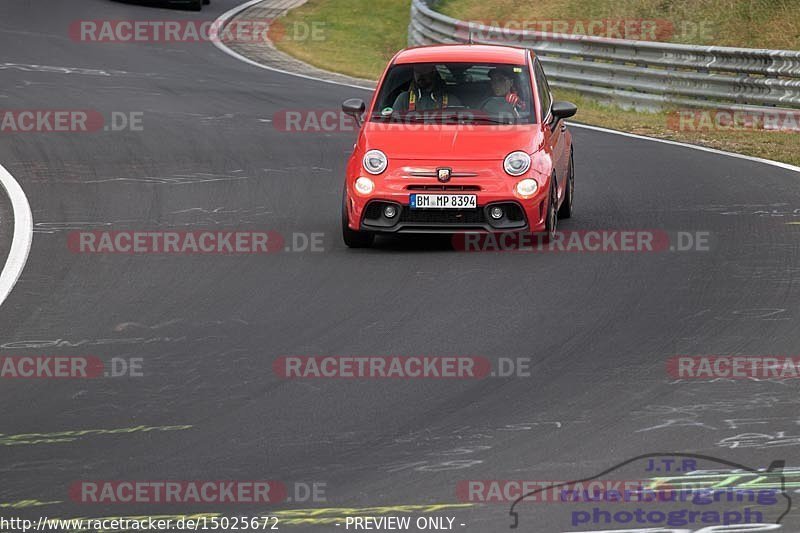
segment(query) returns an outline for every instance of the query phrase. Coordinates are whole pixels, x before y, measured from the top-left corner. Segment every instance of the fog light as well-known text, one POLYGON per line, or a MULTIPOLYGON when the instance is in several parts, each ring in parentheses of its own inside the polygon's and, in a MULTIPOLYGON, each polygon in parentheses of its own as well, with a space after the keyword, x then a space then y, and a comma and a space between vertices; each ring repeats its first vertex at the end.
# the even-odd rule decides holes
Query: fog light
POLYGON ((504 214, 503 210, 499 207, 495 206, 490 209, 490 217, 495 220, 498 220, 502 218, 504 214))
POLYGON ((355 183, 355 190, 360 194, 366 196, 372 193, 374 189, 374 182, 368 178, 364 177, 359 177, 355 183))
POLYGON ((397 210, 396 206, 392 205, 387 205, 384 209, 384 216, 387 218, 394 218, 397 214, 397 210))
POLYGON ((523 198, 529 198, 535 195, 538 188, 538 183, 533 179, 528 178, 522 180, 516 184, 516 190, 517 194, 523 198))

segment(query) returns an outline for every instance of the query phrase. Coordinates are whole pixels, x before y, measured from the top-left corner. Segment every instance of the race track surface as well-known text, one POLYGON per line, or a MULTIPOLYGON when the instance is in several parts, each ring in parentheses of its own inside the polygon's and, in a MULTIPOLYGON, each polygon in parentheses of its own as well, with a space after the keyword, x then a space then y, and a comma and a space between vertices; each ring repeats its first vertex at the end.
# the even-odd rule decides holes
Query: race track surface
MULTIPOLYGON (((34 500, 37 506, 2 505, 3 516, 70 517, 221 512, 231 515, 267 514, 278 510, 460 504, 431 514, 454 516, 456 530, 491 533, 509 528, 509 504, 466 505, 456 493, 459 480, 567 480, 592 476, 637 455, 659 452, 705 454, 757 468, 782 458, 788 467, 800 467, 800 423, 796 380, 673 380, 666 372, 666 359, 677 354, 797 354, 800 337, 798 245, 800 214, 799 174, 763 164, 575 127, 576 217, 562 222, 561 230, 642 230, 708 232, 711 249, 649 253, 467 253, 453 251, 448 238, 386 239, 370 250, 348 250, 341 241, 339 220, 343 172, 354 133, 282 133, 270 120, 286 109, 338 109, 341 100, 368 92, 265 71, 237 61, 208 43, 77 43, 68 36, 70 22, 83 19, 215 19, 239 0, 215 0, 200 13, 106 0, 4 0, 0 5, 0 109, 78 109, 141 114, 143 131, 0 134, 0 161, 24 188, 35 218, 33 245, 23 275, 0 310, 0 356, 79 355, 140 360, 142 376, 67 380, 4 379, 0 384, 0 504, 34 500), (469 355, 489 358, 530 358, 530 376, 468 380, 284 380, 273 373, 273 360, 284 355, 469 355), (78 480, 275 480, 325 484, 325 502, 284 502, 276 506, 218 505, 76 504, 68 488, 78 480), (321 250, 249 255, 95 255, 70 252, 66 238, 74 230, 189 230, 206 229, 268 229, 284 236, 321 234, 321 250)), ((519 527, 526 531, 570 532, 556 516, 564 510, 523 505, 519 527)), ((5 197, 0 202, 0 256, 10 246, 9 211, 5 197)), ((283 530, 341 531, 345 526, 309 523, 281 525, 283 530)))

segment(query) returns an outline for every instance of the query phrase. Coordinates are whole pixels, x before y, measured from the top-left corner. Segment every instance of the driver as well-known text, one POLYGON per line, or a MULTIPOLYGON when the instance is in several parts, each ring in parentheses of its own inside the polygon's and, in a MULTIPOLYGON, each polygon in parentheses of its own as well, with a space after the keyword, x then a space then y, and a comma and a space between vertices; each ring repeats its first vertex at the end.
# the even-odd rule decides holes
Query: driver
POLYGON ((394 111, 405 112, 436 110, 444 109, 450 106, 462 106, 457 96, 446 93, 445 84, 434 65, 430 64, 420 64, 413 67, 413 79, 408 90, 399 94, 392 107, 394 111))

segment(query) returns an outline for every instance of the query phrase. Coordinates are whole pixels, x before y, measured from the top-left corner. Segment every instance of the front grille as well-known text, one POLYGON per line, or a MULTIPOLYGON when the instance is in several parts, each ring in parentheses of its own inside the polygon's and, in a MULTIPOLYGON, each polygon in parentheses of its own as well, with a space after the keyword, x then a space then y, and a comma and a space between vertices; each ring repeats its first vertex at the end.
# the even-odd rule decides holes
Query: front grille
POLYGON ((431 224, 452 224, 456 225, 471 224, 482 224, 486 222, 484 211, 482 208, 474 209, 414 209, 404 206, 400 219, 400 223, 431 224))
POLYGON ((405 189, 413 191, 479 191, 481 190, 480 186, 472 185, 408 185, 405 189))
POLYGON ((378 219, 382 217, 383 209, 386 204, 381 202, 377 202, 373 201, 368 204, 365 210, 364 218, 369 219, 378 219))

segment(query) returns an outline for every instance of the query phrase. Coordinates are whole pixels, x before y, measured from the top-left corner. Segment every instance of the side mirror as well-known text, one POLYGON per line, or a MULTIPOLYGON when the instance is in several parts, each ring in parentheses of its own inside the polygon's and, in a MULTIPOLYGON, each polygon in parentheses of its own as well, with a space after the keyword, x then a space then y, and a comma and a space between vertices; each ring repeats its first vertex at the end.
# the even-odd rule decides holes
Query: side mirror
POLYGON ((366 108, 365 102, 361 99, 357 98, 353 98, 347 100, 342 103, 342 110, 344 113, 353 117, 360 128, 361 125, 361 118, 366 108))
POLYGON ((554 122, 574 116, 576 114, 578 109, 577 106, 570 102, 562 101, 556 101, 552 103, 551 111, 554 122))

